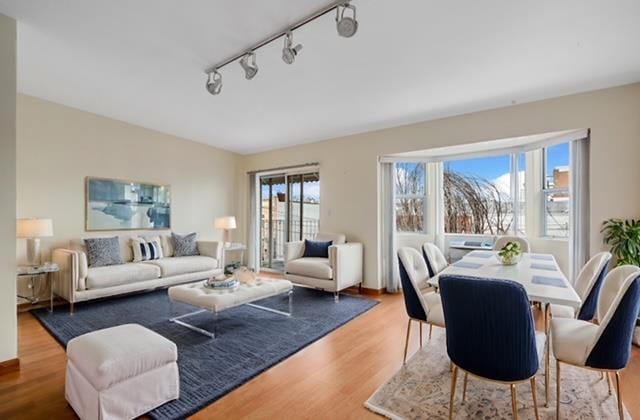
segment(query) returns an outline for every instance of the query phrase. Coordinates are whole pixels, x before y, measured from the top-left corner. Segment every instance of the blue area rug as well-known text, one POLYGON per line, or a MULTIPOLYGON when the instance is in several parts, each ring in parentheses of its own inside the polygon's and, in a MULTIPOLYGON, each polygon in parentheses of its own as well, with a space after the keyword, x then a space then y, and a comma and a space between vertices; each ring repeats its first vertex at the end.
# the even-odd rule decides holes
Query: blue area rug
MULTIPOLYGON (((194 311, 194 307, 169 301, 166 290, 77 305, 75 314, 71 316, 65 309, 57 309, 53 314, 44 309, 32 312, 63 346, 72 338, 95 330, 127 323, 137 323, 157 332, 178 345, 178 362, 180 374, 180 398, 154 410, 149 414, 154 419, 183 418, 195 413, 262 372, 373 307, 379 302, 374 300, 355 296, 341 295, 339 303, 335 303, 332 294, 295 286, 293 301, 293 317, 287 317, 246 306, 230 309, 219 314, 215 340, 167 321, 171 317, 194 311)), ((213 316, 207 312, 189 318, 187 322, 213 332, 213 316)), ((281 295, 257 302, 261 305, 287 311, 287 296, 281 295)))

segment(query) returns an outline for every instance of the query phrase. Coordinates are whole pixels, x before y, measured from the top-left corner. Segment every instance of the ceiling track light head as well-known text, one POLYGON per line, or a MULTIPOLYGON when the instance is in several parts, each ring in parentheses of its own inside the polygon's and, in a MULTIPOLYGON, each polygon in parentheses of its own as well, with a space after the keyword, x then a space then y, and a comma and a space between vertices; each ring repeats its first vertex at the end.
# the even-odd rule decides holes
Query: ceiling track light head
POLYGON ((258 72, 258 67, 256 61, 256 55, 254 51, 250 51, 241 58, 240 63, 241 66, 245 72, 245 79, 250 80, 254 78, 258 72))
POLYGON ((288 31, 285 36, 284 42, 284 46, 282 52, 282 57, 283 61, 287 64, 294 64, 296 57, 302 49, 303 47, 300 43, 293 48, 293 36, 291 31, 288 31))
POLYGON ((222 87, 222 77, 220 73, 215 68, 213 71, 209 72, 206 84, 206 88, 208 92, 212 95, 217 95, 221 93, 222 87))
POLYGON ((358 23, 356 19, 356 7, 352 5, 347 1, 340 5, 336 7, 336 26, 338 34, 343 37, 348 38, 352 37, 357 31, 358 27, 358 23), (345 16, 345 11, 349 10, 352 12, 352 16, 345 16))

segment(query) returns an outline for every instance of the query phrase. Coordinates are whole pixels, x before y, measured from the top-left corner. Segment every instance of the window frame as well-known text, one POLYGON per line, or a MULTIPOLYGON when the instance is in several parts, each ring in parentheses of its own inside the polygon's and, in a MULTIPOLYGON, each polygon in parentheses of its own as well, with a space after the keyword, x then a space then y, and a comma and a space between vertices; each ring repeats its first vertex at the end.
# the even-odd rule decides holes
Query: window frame
POLYGON ((427 210, 429 202, 428 184, 427 163, 423 161, 399 161, 393 163, 393 172, 394 176, 393 189, 394 195, 393 193, 394 227, 396 234, 428 234, 427 221, 427 210), (408 231, 398 230, 396 211, 397 201, 400 199, 422 199, 423 226, 422 230, 408 231), (395 177, 397 173, 398 164, 406 164, 408 163, 422 165, 424 175, 423 194, 399 194, 397 190, 397 186, 395 181, 395 177))
MULTIPOLYGON (((569 144, 569 150, 570 148, 570 143, 559 143, 556 145, 542 147, 542 168, 541 172, 542 180, 542 186, 540 192, 541 201, 540 209, 541 219, 540 228, 541 230, 539 234, 542 239, 569 241, 569 234, 566 236, 554 236, 548 234, 547 211, 547 196, 558 193, 566 193, 568 198, 569 206, 571 206, 572 199, 569 186, 565 187, 547 187, 547 174, 548 148, 562 144, 569 144)), ((569 176, 571 172, 571 160, 569 156, 569 161, 567 165, 569 168, 569 176)))
MULTIPOLYGON (((444 170, 444 165, 448 162, 473 159, 479 159, 491 157, 507 157, 509 160, 510 193, 512 201, 511 205, 512 221, 510 229, 504 234, 513 234, 518 235, 518 226, 520 218, 519 209, 520 211, 520 194, 519 187, 520 183, 519 166, 519 158, 522 152, 507 152, 503 153, 482 155, 471 157, 452 158, 443 160, 443 172, 444 170)), ((452 232, 445 232, 446 235, 482 236, 496 236, 497 234, 460 233, 452 232)), ((526 221, 526 193, 525 195, 524 209, 526 221)), ((524 234, 526 234, 526 228, 523 224, 524 234)), ((526 170, 526 162, 525 164, 525 172, 526 170)), ((526 172, 525 179, 526 181, 526 172)))

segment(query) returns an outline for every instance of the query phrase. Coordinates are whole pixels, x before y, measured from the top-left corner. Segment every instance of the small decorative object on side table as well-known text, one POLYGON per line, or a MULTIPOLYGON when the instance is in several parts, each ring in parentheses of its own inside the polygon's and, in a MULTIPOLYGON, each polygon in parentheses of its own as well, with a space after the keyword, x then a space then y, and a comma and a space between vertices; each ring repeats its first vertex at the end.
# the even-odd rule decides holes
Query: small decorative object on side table
POLYGON ((513 265, 518 263, 522 254, 522 250, 519 243, 509 241, 498 253, 498 257, 500 261, 503 265, 513 265))
POLYGON ((54 298, 53 287, 53 281, 50 274, 59 272, 59 268, 57 264, 48 262, 39 266, 17 266, 17 277, 28 277, 30 281, 29 287, 31 291, 31 296, 26 296, 18 295, 18 297, 26 300, 32 304, 38 303, 39 299, 35 293, 35 283, 36 279, 40 281, 44 278, 44 281, 49 283, 49 293, 50 297, 49 304, 49 311, 53 312, 53 302, 54 298))

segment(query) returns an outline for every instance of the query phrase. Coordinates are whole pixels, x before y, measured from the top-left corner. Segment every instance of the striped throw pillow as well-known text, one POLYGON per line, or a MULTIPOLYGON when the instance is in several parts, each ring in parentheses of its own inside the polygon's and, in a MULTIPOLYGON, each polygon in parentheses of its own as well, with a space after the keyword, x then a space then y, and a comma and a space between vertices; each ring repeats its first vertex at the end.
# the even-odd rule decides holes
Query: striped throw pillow
POLYGON ((159 240, 146 240, 143 238, 132 238, 132 243, 133 257, 134 262, 139 262, 144 261, 155 260, 163 258, 163 254, 162 247, 159 240))

